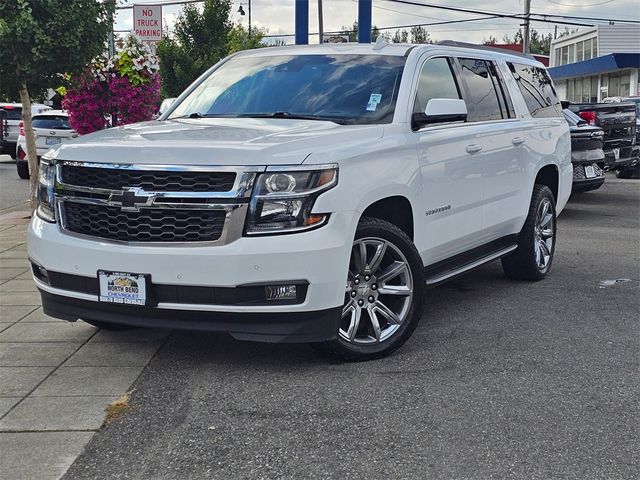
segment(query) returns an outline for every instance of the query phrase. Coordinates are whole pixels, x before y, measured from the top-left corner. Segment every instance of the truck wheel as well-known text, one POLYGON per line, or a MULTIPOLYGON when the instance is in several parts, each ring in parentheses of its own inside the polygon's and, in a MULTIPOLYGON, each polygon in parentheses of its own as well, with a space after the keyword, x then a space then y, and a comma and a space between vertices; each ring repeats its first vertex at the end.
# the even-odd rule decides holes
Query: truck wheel
POLYGON ((360 222, 357 229, 350 259, 344 306, 337 340, 320 345, 323 349, 340 358, 349 361, 361 361, 384 357, 399 348, 412 334, 420 319, 425 281, 422 260, 411 239, 400 229, 387 221, 364 217, 360 222))
POLYGON ((634 171, 635 170, 628 168, 630 169, 616 170, 615 173, 616 177, 620 179, 628 179, 632 178, 634 171))
POLYGON ((30 177, 29 171, 29 167, 27 162, 17 162, 17 171, 19 178, 24 179, 29 179, 30 177))
POLYGON ((544 279, 551 266, 555 249, 556 229, 556 219, 555 202, 553 194, 547 186, 535 184, 527 218, 518 238, 518 248, 512 253, 502 258, 503 271, 507 277, 512 279, 537 281, 544 279))

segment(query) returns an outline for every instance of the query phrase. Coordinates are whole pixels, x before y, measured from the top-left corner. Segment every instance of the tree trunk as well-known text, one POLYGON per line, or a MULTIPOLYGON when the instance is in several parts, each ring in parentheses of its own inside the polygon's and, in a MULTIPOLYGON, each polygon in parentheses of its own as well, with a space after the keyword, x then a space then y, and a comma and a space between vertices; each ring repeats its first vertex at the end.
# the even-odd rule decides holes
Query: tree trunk
POLYGON ((30 199, 31 211, 35 210, 36 204, 36 194, 38 182, 38 168, 37 151, 34 132, 32 125, 32 118, 31 101, 26 83, 22 82, 19 91, 22 107, 22 111, 23 127, 25 135, 27 148, 27 157, 30 175, 30 199))

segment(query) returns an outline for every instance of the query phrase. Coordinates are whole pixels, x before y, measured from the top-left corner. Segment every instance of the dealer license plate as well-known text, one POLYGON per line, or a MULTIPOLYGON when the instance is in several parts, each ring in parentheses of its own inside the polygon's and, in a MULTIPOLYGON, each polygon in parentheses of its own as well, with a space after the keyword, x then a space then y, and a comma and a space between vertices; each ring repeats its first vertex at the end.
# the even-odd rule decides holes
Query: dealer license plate
POLYGON ((61 143, 61 139, 56 137, 47 137, 46 140, 46 145, 53 145, 61 143))
POLYGON ((620 148, 614 148, 613 151, 615 160, 619 160, 620 156, 620 148))
POLYGON ((101 271, 98 271, 99 285, 99 300, 103 302, 142 306, 147 305, 148 297, 148 288, 150 275, 146 274, 141 274, 118 272, 101 271))
POLYGON ((585 177, 588 178, 593 178, 597 176, 594 167, 591 165, 589 165, 584 167, 585 173, 585 177))

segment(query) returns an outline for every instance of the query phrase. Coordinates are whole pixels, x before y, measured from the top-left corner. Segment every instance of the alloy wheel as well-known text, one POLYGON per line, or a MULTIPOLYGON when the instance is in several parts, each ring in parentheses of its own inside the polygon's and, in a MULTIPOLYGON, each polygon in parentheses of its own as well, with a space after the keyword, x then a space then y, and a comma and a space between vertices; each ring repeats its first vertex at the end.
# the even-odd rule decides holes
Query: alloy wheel
POLYGON ((342 319, 339 332, 341 339, 355 345, 375 344, 385 341, 395 334, 407 318, 410 310, 413 294, 413 278, 409 264, 405 256, 395 245, 381 238, 369 237, 355 240, 352 249, 342 319))
POLYGON ((555 220, 552 207, 551 202, 548 198, 543 198, 537 209, 534 230, 534 240, 535 258, 537 267, 542 273, 548 269, 552 257, 554 238, 555 220))

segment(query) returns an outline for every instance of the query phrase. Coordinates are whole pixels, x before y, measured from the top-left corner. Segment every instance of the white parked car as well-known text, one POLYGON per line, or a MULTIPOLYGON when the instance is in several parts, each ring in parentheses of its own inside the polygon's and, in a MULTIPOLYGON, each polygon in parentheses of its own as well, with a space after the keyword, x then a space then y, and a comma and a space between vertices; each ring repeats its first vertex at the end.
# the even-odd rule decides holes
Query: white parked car
MULTIPOLYGON (((12 103, 0 102, 0 153, 6 152, 14 155, 16 151, 16 145, 19 137, 20 125, 22 121, 22 105, 19 103, 12 103)), ((33 103, 31 108, 32 116, 51 109, 48 105, 33 103)))
MULTIPOLYGON (((69 141, 78 136, 77 132, 70 126, 67 112, 60 110, 50 110, 33 116, 32 121, 36 144, 38 159, 52 147, 69 141)), ((19 125, 19 134, 16 149, 16 163, 18 176, 23 179, 29 179, 29 170, 27 158, 27 153, 26 139, 22 120, 19 125)))
POLYGON ((408 339, 420 321, 424 291, 486 262, 500 258, 508 278, 541 281, 551 269, 556 243, 556 218, 571 194, 572 172, 569 131, 552 83, 543 65, 532 59, 492 49, 447 43, 431 45, 387 45, 325 44, 244 51, 222 60, 183 93, 159 120, 94 133, 56 148, 42 158, 38 206, 28 231, 28 253, 46 314, 71 321, 82 319, 100 327, 145 326, 224 331, 239 339, 275 342, 315 342, 344 359, 359 360, 379 357, 394 351, 408 339))

